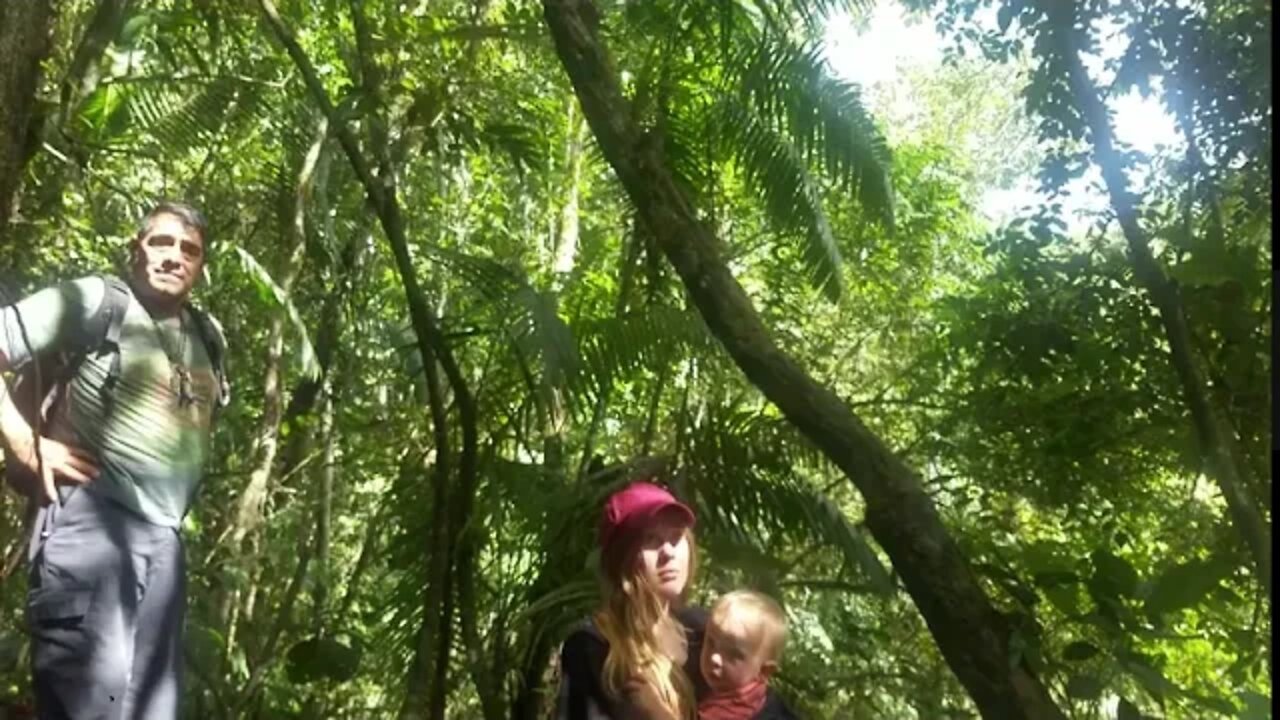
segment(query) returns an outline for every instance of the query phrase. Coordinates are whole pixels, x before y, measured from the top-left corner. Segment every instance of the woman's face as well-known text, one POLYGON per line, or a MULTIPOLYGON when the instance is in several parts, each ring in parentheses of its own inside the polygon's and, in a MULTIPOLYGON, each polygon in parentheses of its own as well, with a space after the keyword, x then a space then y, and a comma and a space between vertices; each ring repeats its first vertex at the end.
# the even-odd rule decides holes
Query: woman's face
POLYGON ((669 604, 678 601, 689 579, 690 550, 686 525, 677 519, 660 515, 655 522, 642 533, 637 559, 639 573, 662 599, 669 604))

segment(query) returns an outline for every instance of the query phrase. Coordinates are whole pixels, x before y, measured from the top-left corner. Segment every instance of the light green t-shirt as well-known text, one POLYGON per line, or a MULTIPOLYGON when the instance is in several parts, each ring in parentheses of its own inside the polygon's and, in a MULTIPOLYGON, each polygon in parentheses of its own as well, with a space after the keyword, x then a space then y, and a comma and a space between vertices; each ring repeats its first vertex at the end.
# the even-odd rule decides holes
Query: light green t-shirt
MULTIPOLYGON (((110 368, 111 356, 91 352, 83 361, 66 397, 46 424, 47 436, 92 452, 103 471, 91 487, 155 524, 178 527, 202 476, 209 448, 212 416, 218 396, 218 384, 195 321, 186 310, 178 317, 155 321, 134 297, 123 319, 119 344, 121 368, 109 408, 101 391, 110 368), (189 369, 195 402, 181 407, 171 364, 165 347, 189 369)), ((107 283, 92 276, 40 291, 0 311, 0 347, 12 367, 19 367, 35 354, 58 351, 64 339, 79 333, 104 300, 107 283), (24 342, 14 313, 20 313, 30 346, 24 342)))

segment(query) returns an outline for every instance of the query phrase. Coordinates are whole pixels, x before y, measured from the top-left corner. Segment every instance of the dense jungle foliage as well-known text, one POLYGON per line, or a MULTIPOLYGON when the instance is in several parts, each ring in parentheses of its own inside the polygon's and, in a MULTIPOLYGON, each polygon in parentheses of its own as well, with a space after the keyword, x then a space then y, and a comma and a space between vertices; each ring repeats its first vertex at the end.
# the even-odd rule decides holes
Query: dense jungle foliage
MULTIPOLYGON (((235 400, 216 428, 214 460, 185 526, 189 566, 187 714, 193 718, 547 718, 559 640, 596 602, 592 531, 602 496, 628 477, 658 471, 699 511, 698 603, 736 586, 760 587, 784 601, 792 632, 776 686, 806 718, 1269 718, 1271 687, 1271 3, 1264 0, 900 0, 900 9, 944 38, 945 62, 872 91, 834 75, 822 43, 832 17, 869 18, 871 0, 66 0, 21 0, 0 9, 0 269, 5 302, 54 281, 117 268, 140 215, 159 197, 200 205, 212 220, 212 260, 197 297, 227 328, 235 400), (1175 121, 1179 140, 1145 153, 1117 139, 1110 102, 1133 92, 1156 100, 1175 121), (1033 177, 1048 198, 995 223, 979 210, 984 194, 1033 177), (1072 191, 1100 200, 1080 223, 1064 208, 1072 191)), ((22 502, 8 492, 0 502, 0 698, 15 708, 28 700, 22 502)))

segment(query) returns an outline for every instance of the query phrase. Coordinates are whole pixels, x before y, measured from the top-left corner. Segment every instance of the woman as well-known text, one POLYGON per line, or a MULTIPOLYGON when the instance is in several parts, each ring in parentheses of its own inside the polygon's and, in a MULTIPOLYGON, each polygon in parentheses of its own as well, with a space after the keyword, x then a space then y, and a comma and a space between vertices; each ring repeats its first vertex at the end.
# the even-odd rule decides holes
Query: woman
POLYGON ((663 488, 648 482, 636 482, 613 494, 606 503, 599 529, 600 565, 603 584, 602 605, 586 623, 568 636, 561 652, 562 686, 558 716, 567 720, 685 720, 696 716, 695 681, 700 682, 698 667, 701 633, 707 618, 702 609, 684 608, 684 597, 696 568, 693 537, 694 513, 663 488))

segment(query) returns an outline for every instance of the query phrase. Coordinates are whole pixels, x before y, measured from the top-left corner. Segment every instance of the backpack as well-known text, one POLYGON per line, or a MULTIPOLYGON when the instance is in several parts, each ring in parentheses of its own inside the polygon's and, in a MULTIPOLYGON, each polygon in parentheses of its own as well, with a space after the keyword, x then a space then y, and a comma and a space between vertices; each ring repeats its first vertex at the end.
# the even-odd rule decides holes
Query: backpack
MULTIPOLYGON (((119 343, 123 321, 133 296, 131 289, 123 279, 115 276, 99 276, 106 283, 104 298, 96 311, 73 336, 64 340, 59 351, 33 358, 16 371, 8 386, 12 401, 38 437, 43 435, 43 425, 63 398, 85 359, 92 353, 98 357, 111 356, 109 371, 103 385, 104 405, 110 411, 114 390, 121 373, 121 361, 119 343)), ((230 402, 230 387, 224 366, 225 352, 221 333, 209 315, 188 302, 183 305, 193 319, 197 334, 204 345, 218 386, 218 397, 214 405, 214 417, 230 402)), ((18 492, 30 498, 38 498, 41 491, 41 480, 19 463, 11 461, 6 450, 5 479, 18 492)))

